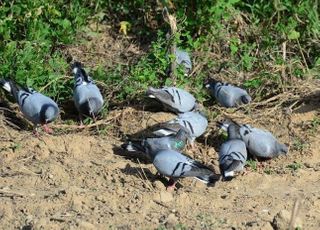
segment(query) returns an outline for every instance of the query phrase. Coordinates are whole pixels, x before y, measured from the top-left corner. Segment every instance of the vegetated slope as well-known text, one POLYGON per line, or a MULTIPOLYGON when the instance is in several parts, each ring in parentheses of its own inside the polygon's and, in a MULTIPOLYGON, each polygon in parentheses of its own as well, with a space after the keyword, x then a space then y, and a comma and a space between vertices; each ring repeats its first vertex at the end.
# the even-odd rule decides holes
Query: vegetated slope
MULTIPOLYGON (((300 198, 299 216, 303 221, 303 229, 319 229, 319 151, 319 96, 316 92, 317 82, 312 79, 318 67, 314 53, 308 53, 305 45, 315 45, 313 40, 299 47, 297 31, 300 27, 285 27, 288 31, 271 30, 270 36, 265 36, 259 23, 253 23, 254 15, 242 14, 228 7, 228 14, 234 13, 234 17, 219 16, 220 28, 214 28, 215 36, 188 36, 188 30, 183 36, 182 46, 186 46, 192 51, 194 70, 189 78, 178 76, 176 83, 192 92, 206 106, 210 122, 207 133, 198 140, 196 151, 187 150, 187 154, 208 165, 218 171, 217 152, 223 139, 214 122, 228 115, 239 122, 245 122, 270 130, 283 142, 289 144, 290 150, 287 156, 260 163, 249 161, 244 174, 229 182, 219 182, 213 187, 208 188, 199 182, 192 179, 181 180, 177 191, 171 194, 165 191, 166 181, 154 177, 156 171, 152 165, 134 156, 130 157, 118 148, 124 135, 137 132, 152 124, 172 118, 172 114, 143 111, 146 103, 140 95, 148 85, 172 84, 172 79, 165 78, 164 71, 166 67, 164 31, 160 32, 150 47, 139 42, 134 35, 127 37, 120 35, 114 26, 89 23, 91 28, 79 34, 76 43, 58 48, 63 60, 58 75, 51 76, 56 85, 60 85, 64 88, 53 92, 46 82, 36 82, 39 88, 50 93, 60 99, 60 105, 71 99, 72 79, 66 59, 83 61, 111 104, 96 126, 91 124, 90 128, 80 131, 75 126, 76 118, 73 106, 63 106, 62 119, 53 124, 57 134, 52 136, 32 137, 30 131, 13 129, 6 121, 8 117, 1 117, 0 170, 0 222, 4 229, 30 227, 50 229, 73 228, 150 229, 183 228, 206 229, 218 228, 223 229, 270 229, 274 217, 281 209, 291 212, 295 198, 300 198), (239 110, 223 109, 212 102, 203 89, 203 78, 211 76, 247 87, 254 99, 253 104, 239 110), (272 40, 282 33, 287 45, 281 40, 272 40), (303 55, 309 56, 306 64, 303 60, 303 55), (225 67, 218 73, 221 66, 225 67)), ((279 10, 280 19, 285 18, 287 11, 279 10)), ((25 82, 24 76, 21 71, 20 80, 25 82)), ((195 26, 200 32, 204 25, 195 26)))

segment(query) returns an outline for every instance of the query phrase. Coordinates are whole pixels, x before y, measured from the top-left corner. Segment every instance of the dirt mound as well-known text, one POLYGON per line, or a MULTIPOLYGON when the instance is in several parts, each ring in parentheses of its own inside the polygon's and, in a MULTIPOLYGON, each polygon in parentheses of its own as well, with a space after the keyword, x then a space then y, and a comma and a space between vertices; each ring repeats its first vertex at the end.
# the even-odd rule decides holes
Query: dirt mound
MULTIPOLYGON (((120 139, 125 135, 135 133, 157 123, 171 119, 174 115, 161 112, 157 113, 138 110, 133 108, 112 111, 107 119, 113 120, 108 126, 100 126, 101 135, 92 135, 92 132, 81 132, 59 133, 53 136, 43 135, 39 138, 33 137, 30 131, 18 131, 8 126, 2 116, 1 130, 0 157, 1 166, 0 171, 0 222, 4 229, 29 227, 49 229, 73 228, 82 229, 145 229, 170 228, 181 229, 185 228, 204 229, 272 229, 273 218, 282 210, 291 212, 294 202, 298 197, 302 202, 299 211, 305 229, 316 229, 320 226, 319 213, 320 204, 319 180, 320 176, 319 149, 319 129, 314 124, 319 107, 304 105, 289 115, 281 110, 277 110, 267 119, 252 114, 244 118, 243 113, 232 111, 233 116, 240 122, 252 119, 253 124, 271 130, 284 142, 290 144, 290 153, 286 156, 262 163, 256 167, 247 166, 244 174, 229 182, 219 182, 213 187, 208 188, 200 182, 193 179, 180 180, 177 191, 171 193, 165 192, 166 181, 155 177, 156 169, 151 165, 127 156, 117 148, 121 143, 120 139)), ((210 121, 208 132, 198 141, 196 151, 186 150, 188 154, 202 162, 217 168, 217 159, 216 146, 221 140, 215 127, 215 120, 210 121)))

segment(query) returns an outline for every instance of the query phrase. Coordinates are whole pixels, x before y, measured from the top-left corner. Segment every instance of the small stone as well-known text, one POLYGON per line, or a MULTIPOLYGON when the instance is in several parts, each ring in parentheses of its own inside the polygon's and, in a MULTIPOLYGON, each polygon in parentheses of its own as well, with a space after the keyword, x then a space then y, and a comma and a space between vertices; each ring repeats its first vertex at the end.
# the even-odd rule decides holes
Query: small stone
POLYGON ((313 168, 313 165, 310 163, 307 162, 303 164, 306 166, 304 167, 309 168, 313 168))
POLYGON ((172 228, 177 225, 178 221, 178 220, 174 213, 170 213, 167 218, 166 221, 165 225, 166 225, 167 228, 172 228))
MULTIPOLYGON (((274 229, 279 230, 287 229, 290 223, 291 215, 291 213, 286 210, 281 210, 280 212, 276 214, 273 220, 273 223, 274 229)), ((297 216, 295 223, 294 228, 302 228, 302 222, 300 218, 298 217, 297 216)))
POLYGON ((80 221, 78 222, 78 226, 79 228, 77 229, 84 230, 93 230, 97 228, 92 224, 88 222, 84 221, 80 221))
POLYGON ((173 200, 173 196, 171 192, 165 191, 161 191, 161 192, 154 195, 154 199, 156 202, 160 202, 167 203, 173 200))
POLYGON ((161 191, 160 194, 160 198, 161 202, 167 203, 168 202, 172 201, 173 199, 173 194, 171 192, 165 191, 161 191))
POLYGON ((268 222, 264 224, 261 228, 261 230, 273 230, 273 228, 270 222, 268 222))
POLYGON ((227 195, 221 195, 220 198, 222 199, 226 199, 227 197, 227 195))
POLYGON ((152 183, 152 184, 155 189, 160 190, 165 188, 162 182, 158 180, 157 180, 152 183))

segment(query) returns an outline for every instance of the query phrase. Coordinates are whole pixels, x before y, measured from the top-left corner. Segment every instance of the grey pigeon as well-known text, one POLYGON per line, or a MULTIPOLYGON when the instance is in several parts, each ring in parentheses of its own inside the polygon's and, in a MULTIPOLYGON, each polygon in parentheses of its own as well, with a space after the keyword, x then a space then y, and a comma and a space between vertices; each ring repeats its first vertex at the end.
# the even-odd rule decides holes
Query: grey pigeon
POLYGON ((59 109, 56 103, 50 98, 36 91, 31 88, 25 88, 20 86, 16 84, 10 80, 1 79, 0 84, 2 88, 11 93, 18 104, 21 111, 26 118, 34 124, 34 130, 37 134, 37 127, 39 124, 43 126, 44 131, 51 134, 52 130, 46 125, 55 120, 59 113, 59 109))
POLYGON ((170 149, 174 150, 179 151, 183 150, 186 144, 188 136, 188 132, 183 128, 181 128, 176 134, 168 136, 152 138, 148 138, 141 140, 136 140, 134 141, 132 140, 122 146, 124 148, 129 151, 135 151, 144 152, 147 156, 149 159, 153 159, 154 154, 161 150, 166 149, 170 149))
POLYGON ((196 106, 196 100, 193 95, 186 91, 182 89, 174 87, 165 87, 158 89, 152 88, 154 87, 149 87, 146 93, 148 97, 153 98, 154 98, 161 103, 164 107, 170 111, 177 113, 184 113, 193 110, 196 106))
POLYGON ((72 66, 72 71, 73 69, 75 83, 74 90, 74 102, 77 109, 79 113, 81 125, 82 123, 82 115, 91 116, 95 121, 97 115, 102 108, 104 102, 103 98, 99 89, 93 81, 91 77, 89 77, 83 68, 81 62, 75 62, 72 66))
POLYGON ((242 171, 247 159, 247 151, 245 143, 241 139, 240 140, 238 135, 239 129, 239 127, 234 124, 230 124, 228 128, 228 140, 221 145, 219 152, 219 160, 220 170, 224 178, 231 178, 234 176, 234 172, 242 171))
POLYGON ((172 120, 165 123, 161 124, 159 129, 153 132, 155 135, 160 136, 164 136, 169 135, 175 133, 182 127, 184 127, 189 133, 189 140, 192 144, 196 138, 200 136, 205 132, 208 125, 208 121, 206 117, 202 112, 198 111, 191 111, 193 112, 189 112, 183 113, 178 115, 178 117, 172 120))
MULTIPOLYGON (((286 155, 288 152, 288 147, 284 144, 280 143, 273 135, 273 134, 268 131, 257 128, 252 127, 248 124, 238 125, 239 129, 237 134, 238 138, 240 138, 244 141, 249 152, 253 157, 267 158, 268 159, 276 157, 280 155, 286 155)), ((223 127, 224 129, 231 124, 223 123, 223 127)))
POLYGON ((186 76, 190 73, 192 68, 192 64, 190 56, 186 51, 180 49, 176 49, 175 53, 176 59, 176 63, 179 65, 183 65, 184 71, 186 76))
POLYGON ((224 83, 216 81, 214 79, 210 79, 206 82, 205 86, 210 92, 212 96, 216 99, 219 104, 223 106, 228 108, 233 107, 237 107, 243 104, 247 104, 251 102, 251 98, 247 92, 247 91, 238 87, 232 85, 228 83, 224 83))
POLYGON ((184 155, 179 152, 172 150, 161 150, 155 154, 153 159, 153 163, 159 173, 170 178, 168 189, 174 189, 176 182, 178 178, 189 177, 194 177, 205 183, 211 184, 215 182, 217 178, 213 171, 209 168, 201 163, 194 160, 184 155))

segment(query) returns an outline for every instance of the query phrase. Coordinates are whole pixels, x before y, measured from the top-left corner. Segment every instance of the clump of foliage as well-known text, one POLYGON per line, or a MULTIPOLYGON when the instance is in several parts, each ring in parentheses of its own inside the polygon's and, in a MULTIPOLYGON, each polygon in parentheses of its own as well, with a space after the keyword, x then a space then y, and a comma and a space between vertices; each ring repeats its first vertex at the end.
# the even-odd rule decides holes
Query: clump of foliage
POLYGON ((247 87, 256 98, 265 98, 286 90, 293 80, 309 77, 315 77, 320 68, 320 47, 319 38, 320 34, 319 7, 313 0, 281 1, 277 0, 269 1, 264 0, 244 1, 236 0, 216 1, 204 0, 182 1, 161 0, 156 2, 149 0, 120 1, 106 0, 96 0, 46 1, 42 0, 28 1, 17 0, 12 2, 5 1, 0 9, 0 50, 2 54, 0 58, 0 76, 13 78, 22 84, 26 84, 42 91, 60 101, 70 97, 72 85, 69 61, 63 51, 65 45, 75 42, 77 33, 92 20, 113 25, 115 29, 121 21, 129 21, 131 28, 130 33, 141 43, 151 43, 149 51, 146 55, 129 67, 118 65, 107 71, 98 66, 92 70, 95 77, 108 75, 108 78, 100 78, 105 87, 105 92, 111 91, 113 99, 119 101, 135 97, 150 85, 157 86, 175 84, 186 88, 193 92, 201 102, 207 97, 203 90, 203 80, 209 76, 214 76, 223 65, 227 80, 247 87), (164 6, 177 16, 178 22, 177 45, 192 53, 194 63, 197 68, 189 78, 180 71, 175 79, 171 79, 166 76, 166 70, 169 64, 167 53, 168 46, 165 35, 169 29, 162 17, 162 10, 164 6))

